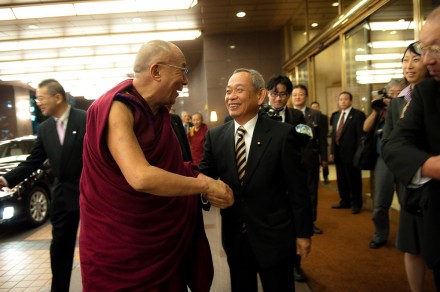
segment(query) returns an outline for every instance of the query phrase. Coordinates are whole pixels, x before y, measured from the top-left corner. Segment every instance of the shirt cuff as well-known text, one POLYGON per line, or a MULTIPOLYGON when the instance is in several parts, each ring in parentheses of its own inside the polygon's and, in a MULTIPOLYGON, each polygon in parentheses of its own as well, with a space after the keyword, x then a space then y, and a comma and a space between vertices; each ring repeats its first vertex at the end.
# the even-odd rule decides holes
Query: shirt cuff
POLYGON ((8 181, 2 176, 0 176, 0 181, 2 181, 6 186, 7 188, 9 186, 8 181))
POLYGON ((410 188, 415 189, 420 187, 431 180, 431 178, 427 177, 422 177, 421 174, 421 166, 417 171, 413 177, 409 186, 407 187, 410 188))

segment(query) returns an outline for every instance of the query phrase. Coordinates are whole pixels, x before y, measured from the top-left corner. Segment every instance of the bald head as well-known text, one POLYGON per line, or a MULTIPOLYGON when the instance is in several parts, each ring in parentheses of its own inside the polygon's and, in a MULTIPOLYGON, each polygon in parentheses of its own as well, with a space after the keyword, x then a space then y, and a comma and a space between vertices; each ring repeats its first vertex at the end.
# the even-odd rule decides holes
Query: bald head
POLYGON ((428 16, 420 34, 419 40, 422 47, 422 52, 423 62, 426 66, 430 75, 436 80, 440 82, 440 6, 431 12, 428 16))
POLYGON ((163 62, 167 63, 172 55, 177 52, 183 55, 183 54, 177 46, 170 42, 165 41, 161 40, 152 40, 142 45, 138 52, 134 63, 133 70, 136 73, 140 73, 148 69, 150 65, 154 63, 163 62))
POLYGON ((436 22, 440 21, 440 6, 439 6, 431 12, 428 16, 426 20, 427 21, 436 21, 436 22))

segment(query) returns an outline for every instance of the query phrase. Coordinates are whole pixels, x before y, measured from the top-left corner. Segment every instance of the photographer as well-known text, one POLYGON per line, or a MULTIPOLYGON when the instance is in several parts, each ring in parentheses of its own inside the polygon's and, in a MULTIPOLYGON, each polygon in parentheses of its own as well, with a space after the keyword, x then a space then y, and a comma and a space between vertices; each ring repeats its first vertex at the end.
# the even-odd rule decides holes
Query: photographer
POLYGON ((381 146, 383 129, 385 125, 385 117, 387 112, 387 108, 393 98, 396 98, 404 87, 405 83, 402 79, 392 79, 387 85, 384 90, 379 91, 383 96, 379 99, 373 100, 372 105, 372 112, 365 121, 363 127, 363 131, 372 134, 376 148, 377 159, 374 170, 375 184, 374 211, 373 211, 372 220, 375 226, 375 231, 373 238, 369 244, 370 248, 375 249, 379 248, 387 243, 389 232, 389 212, 394 192, 394 178, 385 164, 381 155, 381 146))

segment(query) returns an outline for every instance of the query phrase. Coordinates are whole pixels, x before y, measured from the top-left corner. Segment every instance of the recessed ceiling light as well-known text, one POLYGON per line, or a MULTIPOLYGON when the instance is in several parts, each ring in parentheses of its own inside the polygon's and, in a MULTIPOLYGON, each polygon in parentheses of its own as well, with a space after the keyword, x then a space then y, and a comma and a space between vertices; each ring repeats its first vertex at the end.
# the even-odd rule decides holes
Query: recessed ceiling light
POLYGON ((312 23, 311 25, 312 27, 316 27, 320 24, 316 23, 312 23))
POLYGON ((334 7, 338 7, 339 5, 339 3, 337 2, 333 2, 331 5, 334 7))
POLYGON ((230 47, 229 45, 230 49, 235 49, 237 47, 234 45, 230 45, 230 47))
POLYGON ((307 32, 304 32, 303 35, 307 35, 307 32))
POLYGON ((246 15, 246 13, 244 12, 239 12, 235 15, 240 18, 247 16, 246 15))
POLYGON ((133 18, 132 21, 134 23, 141 23, 142 21, 142 19, 140 18, 133 18))
POLYGON ((396 31, 391 31, 390 34, 393 35, 397 33, 396 31))
POLYGON ((35 29, 39 28, 38 25, 29 25, 28 28, 31 29, 35 29))

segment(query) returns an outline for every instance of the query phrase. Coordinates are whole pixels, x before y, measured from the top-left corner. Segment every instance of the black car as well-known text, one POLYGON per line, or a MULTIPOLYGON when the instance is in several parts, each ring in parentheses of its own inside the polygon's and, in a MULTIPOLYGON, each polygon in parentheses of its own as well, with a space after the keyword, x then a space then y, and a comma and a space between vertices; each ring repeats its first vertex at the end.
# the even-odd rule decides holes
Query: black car
MULTIPOLYGON (((41 167, 35 171, 28 177, 12 188, 3 188, 0 192, 0 224, 12 222, 24 221, 31 226, 37 226, 42 224, 48 219, 53 179, 52 172, 47 160, 41 167)), ((14 168, 21 162, 25 160, 30 153, 36 136, 28 136, 0 142, 0 176, 14 168)))

